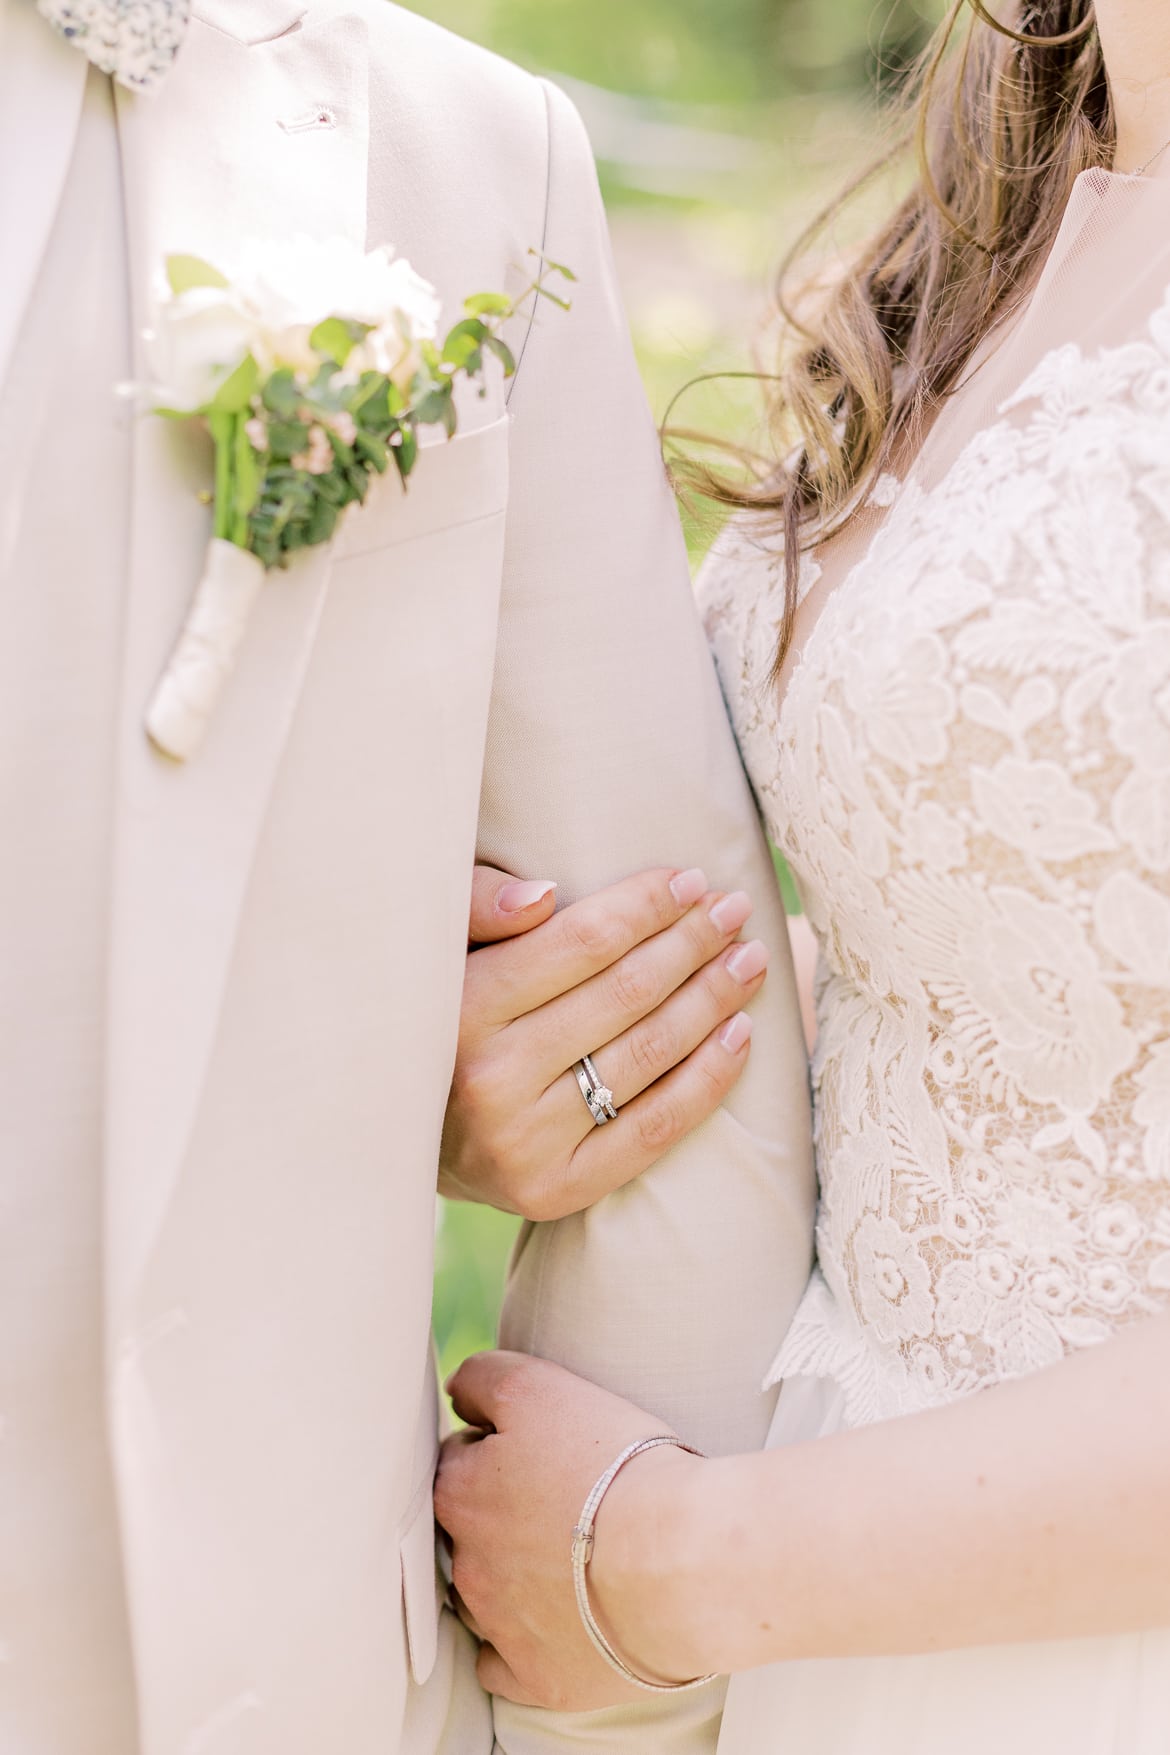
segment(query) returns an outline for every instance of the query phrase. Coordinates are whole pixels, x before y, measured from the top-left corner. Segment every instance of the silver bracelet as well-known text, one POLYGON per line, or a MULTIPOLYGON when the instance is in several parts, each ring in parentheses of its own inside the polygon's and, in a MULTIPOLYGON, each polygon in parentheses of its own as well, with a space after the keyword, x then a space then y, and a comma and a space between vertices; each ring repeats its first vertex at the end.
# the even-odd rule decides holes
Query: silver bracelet
POLYGON ((715 1673, 677 1684, 667 1684, 648 1681, 638 1675, 623 1661, 598 1624, 589 1600, 586 1570, 593 1556, 596 1518, 604 1498, 621 1470, 636 1457, 647 1451, 664 1446, 673 1446, 699 1458, 704 1454, 673 1435, 658 1435, 630 1445, 596 1482, 586 1500, 572 1538, 572 1565, 576 1599, 581 1619, 592 1644, 607 1664, 627 1682, 651 1693, 667 1694, 691 1690, 706 1686, 716 1679, 715 1673))

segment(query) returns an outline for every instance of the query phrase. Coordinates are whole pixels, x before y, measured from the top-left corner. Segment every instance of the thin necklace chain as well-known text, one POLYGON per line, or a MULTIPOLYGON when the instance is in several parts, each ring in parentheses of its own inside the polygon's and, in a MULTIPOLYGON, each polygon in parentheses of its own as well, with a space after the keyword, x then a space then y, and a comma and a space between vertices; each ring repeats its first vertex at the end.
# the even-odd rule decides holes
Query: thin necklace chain
POLYGON ((1146 161, 1128 175, 1136 177, 1143 176, 1159 161, 1170 148, 1170 138, 1146 161))

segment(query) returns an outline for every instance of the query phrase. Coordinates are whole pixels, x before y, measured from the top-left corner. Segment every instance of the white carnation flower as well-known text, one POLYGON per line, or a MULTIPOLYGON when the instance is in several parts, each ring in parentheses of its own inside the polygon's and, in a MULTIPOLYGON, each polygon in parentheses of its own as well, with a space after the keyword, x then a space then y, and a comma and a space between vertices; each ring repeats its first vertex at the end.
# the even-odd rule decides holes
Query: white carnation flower
POLYGON ((246 306, 254 313, 257 327, 256 347, 263 366, 289 365, 298 370, 313 369, 308 337, 317 325, 330 317, 360 324, 372 330, 364 349, 372 369, 394 374, 418 341, 436 336, 441 305, 433 288, 385 244, 368 253, 346 238, 319 240, 300 235, 277 241, 250 243, 245 249, 234 281, 246 306))
POLYGON ((371 331, 354 359, 353 368, 380 370, 406 388, 419 366, 418 343, 436 337, 442 308, 433 287, 385 245, 368 253, 346 238, 319 240, 301 235, 246 244, 230 287, 192 287, 178 294, 163 291, 153 369, 166 405, 185 410, 204 406, 250 350, 265 375, 283 366, 310 377, 319 363, 309 339, 316 326, 330 317, 362 325, 371 331))
POLYGON ((157 330, 148 337, 152 372, 161 406, 188 412, 206 406, 252 348, 255 331, 254 321, 233 288, 196 287, 177 297, 168 297, 162 305, 157 330))

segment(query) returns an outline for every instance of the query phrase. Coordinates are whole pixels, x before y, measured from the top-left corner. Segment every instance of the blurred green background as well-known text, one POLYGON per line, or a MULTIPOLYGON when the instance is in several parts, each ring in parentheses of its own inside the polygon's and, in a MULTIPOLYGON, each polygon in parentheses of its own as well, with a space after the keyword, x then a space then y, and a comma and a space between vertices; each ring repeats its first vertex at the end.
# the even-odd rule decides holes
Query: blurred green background
MULTIPOLYGON (((874 147, 883 109, 939 16, 940 0, 414 0, 412 9, 562 84, 581 110, 597 154, 626 308, 651 403, 660 419, 678 390, 704 374, 743 371, 758 362, 777 264, 800 230, 874 147)), ((435 1328, 444 1370, 491 1342, 515 1221, 482 1208, 441 1204, 437 1242, 435 1328)), ((675 424, 743 439, 757 430, 758 402, 750 383, 722 380, 691 389, 675 409, 675 424)), ((688 542, 697 563, 711 528, 688 515, 688 542)))

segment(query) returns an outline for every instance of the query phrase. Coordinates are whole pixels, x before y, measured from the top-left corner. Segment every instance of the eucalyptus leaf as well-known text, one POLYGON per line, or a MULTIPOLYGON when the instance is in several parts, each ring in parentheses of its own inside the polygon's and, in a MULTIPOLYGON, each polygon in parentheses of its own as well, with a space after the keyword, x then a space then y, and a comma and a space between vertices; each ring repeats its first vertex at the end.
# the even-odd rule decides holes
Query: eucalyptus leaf
POLYGON ((458 369, 474 371, 479 368, 470 363, 476 358, 482 363, 482 348, 491 333, 486 325, 476 317, 470 317, 455 325, 446 338, 442 352, 442 360, 458 369))
POLYGON ((315 545, 327 541, 332 535, 337 523, 338 515, 338 506, 324 498, 318 498, 315 505, 307 526, 306 541, 307 545, 315 545))
POLYGON ((356 436, 354 448, 358 456, 368 465, 380 473, 386 472, 389 462, 389 448, 385 441, 379 437, 359 430, 356 436))
POLYGON ((517 364, 514 356, 511 351, 501 339, 493 335, 488 337, 485 343, 486 348, 490 350, 502 364, 506 378, 511 378, 516 372, 517 364))
POLYGON ((419 447, 417 437, 413 430, 404 426, 400 431, 400 443, 391 448, 391 453, 404 484, 412 471, 417 460, 419 447))
POLYGON ((314 478, 316 492, 319 499, 323 499, 338 507, 344 505, 349 497, 347 485, 337 471, 332 471, 314 478))
POLYGON ((541 261, 543 272, 558 274, 571 283, 576 283, 578 278, 572 270, 565 265, 554 261, 535 249, 530 249, 529 254, 536 257, 541 261))
POLYGON ((309 431, 308 426, 302 421, 272 421, 268 428, 269 449, 273 457, 281 462, 289 462, 293 456, 304 450, 308 443, 309 431))
POLYGON ((429 425, 438 424, 445 421, 447 408, 452 404, 453 386, 449 380, 428 393, 419 403, 413 411, 413 418, 419 425, 429 425))
POLYGON ((512 300, 505 294, 487 292, 475 295, 465 300, 464 309, 469 317, 495 316, 504 317, 511 316, 513 309, 512 300))
POLYGON ((271 412, 287 419, 295 415, 301 399, 299 389, 292 371, 287 368, 278 368, 263 385, 262 398, 264 404, 271 412))

